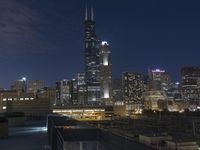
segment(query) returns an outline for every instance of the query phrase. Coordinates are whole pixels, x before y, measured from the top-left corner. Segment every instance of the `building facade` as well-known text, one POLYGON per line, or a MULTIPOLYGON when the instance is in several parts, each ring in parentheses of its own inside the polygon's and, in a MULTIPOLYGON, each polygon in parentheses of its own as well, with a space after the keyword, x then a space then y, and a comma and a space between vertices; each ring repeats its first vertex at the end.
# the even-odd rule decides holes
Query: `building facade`
POLYGON ((41 89, 45 87, 44 81, 40 80, 28 80, 27 83, 27 92, 30 93, 35 93, 35 94, 41 89))
POLYGON ((6 113, 19 112, 24 112, 26 118, 28 119, 32 119, 36 117, 37 119, 41 118, 45 118, 47 114, 51 112, 51 98, 47 96, 45 97, 37 97, 35 94, 31 93, 27 93, 15 91, 0 91, 0 112, 6 113))
POLYGON ((79 104, 78 101, 78 91, 77 80, 75 79, 73 79, 69 81, 70 89, 70 97, 71 105, 78 105, 79 104))
POLYGON ((105 41, 104 40, 101 44, 100 49, 100 90, 101 100, 104 104, 109 105, 113 105, 113 101, 112 86, 112 71, 111 56, 111 52, 109 48, 109 44, 105 41))
POLYGON ((25 77, 22 77, 24 78, 14 81, 13 84, 11 86, 11 90, 14 90, 20 92, 26 92, 27 88, 27 84, 26 86, 27 82, 27 81, 25 77))
POLYGON ((149 68, 149 89, 152 90, 162 90, 167 91, 171 82, 171 78, 170 75, 165 72, 165 70, 158 69, 154 69, 150 70, 149 68))
POLYGON ((58 82, 56 82, 56 88, 55 103, 57 105, 70 105, 71 103, 71 97, 70 88, 70 84, 68 80, 66 79, 64 79, 58 82))
POLYGON ((181 69, 181 80, 182 78, 181 84, 181 88, 182 98, 186 100, 193 101, 199 101, 200 99, 200 67, 185 67, 181 69))
POLYGON ((113 101, 116 102, 123 102, 123 98, 122 83, 122 79, 113 79, 113 85, 112 83, 113 91, 113 101))
POLYGON ((122 82, 123 92, 123 96, 124 102, 128 104, 137 103, 141 103, 142 99, 142 93, 144 89, 143 75, 141 73, 131 72, 124 72, 122 75, 122 82))
POLYGON ((87 92, 85 80, 85 73, 80 72, 79 74, 78 72, 76 77, 77 83, 77 91, 78 93, 77 92, 78 100, 78 104, 81 105, 87 105, 87 92))
POLYGON ((89 14, 87 9, 86 7, 85 22, 85 79, 87 90, 87 98, 88 104, 95 104, 99 102, 100 100, 100 79, 99 60, 99 41, 96 35, 95 30, 95 24, 94 17, 93 8, 91 8, 91 12, 89 14))
POLYGON ((149 91, 143 92, 142 97, 143 97, 144 105, 144 109, 151 110, 161 110, 164 108, 159 107, 159 103, 160 104, 166 103, 167 106, 167 97, 166 92, 159 90, 152 90, 154 91, 149 91))

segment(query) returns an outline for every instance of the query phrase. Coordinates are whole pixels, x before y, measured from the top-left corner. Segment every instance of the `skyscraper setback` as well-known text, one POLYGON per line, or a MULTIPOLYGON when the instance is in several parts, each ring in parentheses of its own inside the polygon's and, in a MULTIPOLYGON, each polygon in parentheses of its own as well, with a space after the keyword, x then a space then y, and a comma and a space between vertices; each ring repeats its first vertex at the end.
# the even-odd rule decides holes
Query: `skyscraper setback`
POLYGON ((110 54, 111 52, 109 48, 109 44, 105 41, 102 41, 99 51, 100 55, 100 83, 101 99, 102 100, 104 104, 108 105, 112 105, 113 101, 112 86, 112 69, 111 58, 110 54))
POLYGON ((95 30, 95 25, 93 8, 92 7, 89 14, 88 11, 87 7, 86 6, 85 19, 85 78, 87 93, 87 99, 88 103, 95 103, 99 101, 100 99, 100 79, 99 60, 99 43, 100 43, 96 35, 95 30))
POLYGON ((84 54, 85 66, 84 71, 77 73, 75 79, 69 80, 64 84, 60 82, 57 83, 56 104, 67 105, 91 105, 96 106, 104 104, 107 105, 113 105, 112 82, 112 74, 111 51, 108 42, 104 41, 100 41, 97 37, 95 31, 95 25, 93 8, 91 7, 89 12, 86 6, 84 25, 84 43, 85 41, 84 54), (69 102, 62 100, 63 95, 62 88, 66 89, 64 91, 64 96, 69 93, 69 102), (67 94, 65 92, 67 90, 67 94))

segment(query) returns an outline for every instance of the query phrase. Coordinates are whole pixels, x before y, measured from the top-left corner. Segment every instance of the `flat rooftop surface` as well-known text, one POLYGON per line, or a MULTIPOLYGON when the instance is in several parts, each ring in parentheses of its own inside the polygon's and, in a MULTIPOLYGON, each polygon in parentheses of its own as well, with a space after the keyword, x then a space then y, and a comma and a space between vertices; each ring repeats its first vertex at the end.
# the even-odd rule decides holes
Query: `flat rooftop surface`
POLYGON ((38 122, 26 122, 26 125, 23 127, 15 127, 9 128, 9 135, 7 138, 1 139, 0 140, 0 150, 44 150, 45 144, 46 146, 48 142, 47 139, 47 133, 46 129, 45 122, 40 121, 38 122))

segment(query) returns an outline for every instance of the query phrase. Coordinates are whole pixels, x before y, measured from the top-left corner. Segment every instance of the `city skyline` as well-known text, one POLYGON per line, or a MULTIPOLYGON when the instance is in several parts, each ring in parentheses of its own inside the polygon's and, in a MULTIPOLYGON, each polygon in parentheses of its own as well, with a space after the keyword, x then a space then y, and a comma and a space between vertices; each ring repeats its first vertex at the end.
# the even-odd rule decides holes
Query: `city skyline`
POLYGON ((0 149, 22 149, 30 150, 34 149, 59 150, 143 150, 147 149, 164 150, 171 150, 180 149, 195 150, 200 149, 200 66, 199 60, 200 48, 200 1, 176 0, 171 1, 149 0, 134 1, 130 0, 48 0, 0 0, 0 67, 1 71, 0 88, 0 149))
MULTIPOLYGON (((125 3, 121 0, 114 3, 113 2, 91 1, 94 8, 97 35, 102 40, 107 40, 110 44, 112 52, 113 73, 114 77, 121 77, 122 72, 127 71, 135 71, 147 73, 148 68, 159 68, 164 69, 172 76, 174 81, 179 79, 181 67, 188 66, 199 66, 197 51, 200 46, 198 42, 199 36, 199 31, 198 27, 200 23, 198 19, 200 15, 199 6, 200 2, 189 2, 183 1, 179 4, 177 0, 172 3, 168 2, 151 1, 137 2, 128 1, 125 3)), ((84 70, 84 20, 85 2, 81 1, 76 2, 72 1, 62 1, 56 2, 51 0, 35 1, 25 1, 9 0, 11 1, 1 0, 1 9, 0 32, 2 33, 0 36, 1 61, 2 77, 0 81, 0 87, 10 88, 11 82, 24 76, 30 79, 39 79, 44 80, 47 85, 55 85, 55 81, 65 78, 73 78, 76 73, 84 70)))

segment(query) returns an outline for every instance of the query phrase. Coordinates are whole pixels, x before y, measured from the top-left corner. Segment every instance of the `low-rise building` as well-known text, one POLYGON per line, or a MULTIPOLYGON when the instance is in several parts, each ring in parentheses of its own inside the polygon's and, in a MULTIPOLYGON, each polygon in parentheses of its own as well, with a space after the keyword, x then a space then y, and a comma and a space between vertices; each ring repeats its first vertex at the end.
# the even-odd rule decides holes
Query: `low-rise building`
POLYGON ((180 140, 176 141, 174 140, 172 141, 166 141, 166 149, 169 150, 198 150, 199 148, 199 147, 196 141, 186 141, 180 140))
POLYGON ((167 97, 165 91, 157 90, 152 90, 154 91, 149 91, 143 92, 144 108, 144 109, 151 110, 161 110, 161 108, 159 108, 159 102, 163 101, 167 101, 167 97))
POLYGON ((69 117, 74 119, 81 120, 111 120, 113 116, 113 106, 54 106, 53 109, 53 113, 55 113, 69 117))
POLYGON ((169 135, 165 133, 161 133, 157 134, 158 133, 154 134, 143 134, 139 135, 139 142, 140 142, 146 145, 150 145, 155 146, 160 145, 163 141, 172 140, 172 136, 169 135))
POLYGON ((4 138, 8 136, 8 120, 6 118, 2 117, 0 117, 0 138, 4 138))
POLYGON ((126 110, 126 106, 124 105, 114 105, 113 108, 114 112, 114 116, 117 117, 125 117, 127 113, 126 110))
POLYGON ((51 112, 51 98, 49 97, 39 97, 33 93, 28 93, 13 91, 0 91, 0 112, 5 113, 20 112, 24 112, 26 118, 34 119, 32 118, 38 119, 45 118, 47 114, 51 112))
POLYGON ((15 126, 15 127, 18 126, 23 126, 25 123, 25 117, 24 113, 20 112, 15 112, 11 113, 5 113, 4 115, 8 120, 8 126, 12 127, 15 126))

